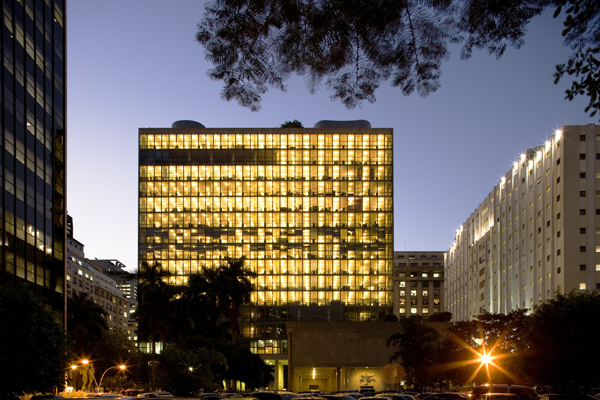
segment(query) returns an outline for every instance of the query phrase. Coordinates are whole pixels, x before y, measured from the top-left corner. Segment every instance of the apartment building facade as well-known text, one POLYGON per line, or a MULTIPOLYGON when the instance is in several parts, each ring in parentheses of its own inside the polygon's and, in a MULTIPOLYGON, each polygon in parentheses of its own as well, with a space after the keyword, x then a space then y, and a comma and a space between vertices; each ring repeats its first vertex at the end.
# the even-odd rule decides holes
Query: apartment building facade
POLYGON ((108 327, 114 332, 129 333, 129 317, 131 308, 129 299, 126 298, 124 294, 117 286, 117 282, 102 271, 102 267, 91 260, 85 258, 84 249, 84 245, 73 238, 69 236, 67 250, 66 287, 66 292, 68 297, 76 293, 79 294, 86 293, 92 301, 102 307, 105 313, 108 327))
POLYGON ((426 317, 445 311, 443 302, 444 288, 444 264, 445 252, 439 251, 395 251, 393 265, 393 283, 394 313, 397 317, 416 315, 426 317))
POLYGON ((277 371, 287 358, 287 337, 285 325, 287 321, 375 321, 392 312, 392 255, 393 251, 392 180, 392 129, 372 128, 367 121, 320 122, 313 128, 207 128, 194 121, 177 121, 169 128, 143 128, 139 130, 140 145, 139 164, 139 265, 157 263, 172 272, 172 283, 184 284, 190 274, 220 265, 226 258, 246 257, 246 266, 257 273, 250 305, 243 310, 241 323, 242 343, 274 364, 277 371))
POLYGON ((128 302, 128 326, 127 333, 130 341, 131 340, 137 341, 137 335, 138 323, 135 314, 137 307, 137 295, 138 279, 136 274, 127 271, 125 264, 115 259, 99 259, 95 258, 92 263, 99 266, 104 274, 111 278, 115 281, 116 288, 120 290, 125 298, 128 302))
POLYGON ((445 309, 453 314, 453 320, 473 319, 484 310, 495 313, 505 313, 522 308, 529 309, 553 297, 557 292, 564 293, 598 289, 600 281, 600 125, 566 126, 556 131, 548 141, 522 154, 510 169, 457 231, 456 240, 446 255, 444 288, 445 309))
POLYGON ((2 143, 0 154, 0 175, 2 198, 0 205, 0 235, 2 242, 0 249, 0 285, 8 287, 25 284, 57 314, 57 318, 64 322, 65 300, 66 218, 65 198, 66 192, 66 154, 65 141, 66 133, 65 18, 66 0, 4 0, 2 6, 3 31, 0 57, 3 61, 0 91, 0 136, 2 143))

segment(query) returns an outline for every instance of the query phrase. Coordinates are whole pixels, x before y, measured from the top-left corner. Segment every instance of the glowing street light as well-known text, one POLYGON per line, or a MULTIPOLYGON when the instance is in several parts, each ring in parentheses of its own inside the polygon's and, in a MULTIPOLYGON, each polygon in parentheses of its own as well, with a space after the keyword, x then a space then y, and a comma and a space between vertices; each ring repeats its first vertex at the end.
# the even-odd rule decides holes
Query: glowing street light
POLYGON ((480 357, 479 360, 482 364, 486 365, 493 362, 492 361, 493 358, 490 353, 487 353, 486 355, 485 351, 480 357))
MULTIPOLYGON (((71 365, 71 369, 74 371, 81 367, 83 368, 84 372, 80 373, 83 379, 83 390, 87 385, 87 381, 91 375, 94 383, 98 386, 98 383, 95 378, 94 370, 92 365, 88 359, 83 359, 79 361, 80 366, 76 363, 71 365)), ((91 380, 90 379, 89 388, 91 391, 92 385, 91 380)))
POLYGON ((97 393, 100 393, 100 390, 101 384, 105 375, 109 370, 118 368, 121 370, 125 370, 126 368, 126 366, 122 364, 116 366, 110 367, 104 371, 104 372, 101 378, 100 382, 97 387, 97 393))

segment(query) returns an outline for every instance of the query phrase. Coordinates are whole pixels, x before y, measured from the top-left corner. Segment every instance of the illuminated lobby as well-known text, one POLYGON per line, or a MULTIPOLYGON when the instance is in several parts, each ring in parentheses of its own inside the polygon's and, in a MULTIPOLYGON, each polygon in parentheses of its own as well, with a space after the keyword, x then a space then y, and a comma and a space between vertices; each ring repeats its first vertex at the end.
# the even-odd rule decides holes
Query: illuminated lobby
POLYGON ((384 316, 392 313, 393 219, 392 128, 372 128, 367 121, 321 121, 312 128, 207 128, 195 121, 177 121, 169 128, 139 128, 139 266, 158 263, 172 273, 172 283, 185 284, 189 275, 202 269, 221 265, 225 259, 245 256, 246 267, 257 273, 250 304, 242 311, 238 341, 260 355, 275 368, 274 389, 289 388, 288 379, 302 369, 288 364, 288 347, 287 322, 339 322, 382 321, 384 316))

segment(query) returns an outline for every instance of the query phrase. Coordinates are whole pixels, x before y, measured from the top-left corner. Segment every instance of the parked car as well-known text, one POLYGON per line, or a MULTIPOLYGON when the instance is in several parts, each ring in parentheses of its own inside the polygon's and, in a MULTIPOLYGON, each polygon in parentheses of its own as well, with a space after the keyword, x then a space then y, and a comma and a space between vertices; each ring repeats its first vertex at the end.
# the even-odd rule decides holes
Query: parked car
POLYGON ((540 400, 598 400, 595 396, 584 394, 570 394, 552 393, 547 394, 540 395, 540 400))
POLYGON ((392 400, 414 400, 414 398, 413 397, 408 395, 404 395, 400 393, 380 393, 382 394, 378 394, 374 397, 386 397, 391 399, 392 400))
POLYGON ((479 400, 519 400, 519 396, 513 393, 483 393, 479 398, 479 400))
POLYGON ((348 396, 353 398, 356 400, 361 398, 364 397, 358 390, 352 389, 348 389, 350 390, 343 390, 330 393, 339 396, 348 396))
POLYGON ((419 400, 423 400, 424 398, 429 396, 435 394, 434 392, 425 392, 421 393, 418 393, 412 396, 416 399, 419 400))
POLYGON ((338 394, 322 394, 321 397, 323 397, 328 400, 356 400, 356 398, 348 394, 340 393, 338 394))
POLYGON ((472 391, 472 395, 473 399, 478 400, 480 396, 484 393, 509 393, 516 394, 520 400, 536 400, 539 398, 539 394, 533 389, 527 386, 518 385, 498 384, 494 384, 490 385, 486 385, 478 386, 473 387, 472 391))
POLYGON ((174 397, 172 393, 164 391, 158 391, 160 392, 156 392, 142 393, 137 396, 137 398, 170 398, 174 397))
POLYGON ((287 392, 283 391, 285 392, 276 392, 285 398, 286 400, 290 400, 295 398, 300 397, 297 393, 291 392, 287 392))
POLYGON ((387 396, 388 395, 378 395, 380 396, 374 395, 376 396, 365 396, 360 399, 363 400, 393 400, 392 398, 387 396))
POLYGON ((366 386, 361 386, 359 390, 359 393, 363 394, 363 396, 375 396, 376 394, 376 392, 373 386, 364 385, 366 386))
MULTIPOLYGON (((261 391, 257 392, 254 392, 249 395, 259 400, 289 400, 285 397, 287 394, 271 391, 261 391)), ((295 394, 296 397, 299 394, 295 394)))
POLYGON ((461 393, 453 392, 441 392, 437 393, 431 393, 427 396, 423 396, 422 400, 469 400, 471 399, 467 396, 461 393))

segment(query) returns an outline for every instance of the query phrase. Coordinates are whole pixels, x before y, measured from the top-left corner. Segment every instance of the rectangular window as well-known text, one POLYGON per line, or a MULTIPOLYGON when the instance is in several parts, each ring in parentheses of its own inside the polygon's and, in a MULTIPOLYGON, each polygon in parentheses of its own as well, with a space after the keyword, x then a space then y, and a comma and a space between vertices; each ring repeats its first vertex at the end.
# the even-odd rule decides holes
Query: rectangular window
POLYGON ((580 252, 586 252, 586 246, 580 246, 580 252))
POLYGON ((580 215, 586 215, 586 209, 580 209, 580 215))
POLYGON ((581 264, 580 267, 580 271, 586 271, 586 266, 585 264, 581 264))
POLYGON ((586 158, 586 154, 584 153, 580 153, 579 158, 581 160, 585 160, 586 158))
POLYGON ((582 290, 586 290, 587 286, 586 283, 580 283, 579 285, 579 289, 582 290))
POLYGON ((586 191, 580 191, 580 197, 586 197, 586 191))
POLYGON ((581 141, 585 141, 586 139, 585 140, 586 136, 584 135, 579 135, 579 140, 581 141))
POLYGON ((586 177, 586 173, 584 172, 580 172, 580 177, 581 179, 585 179, 586 177))

